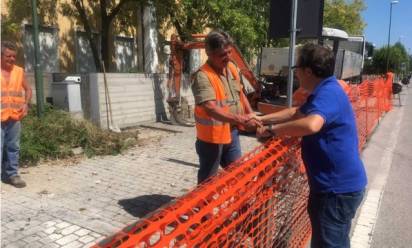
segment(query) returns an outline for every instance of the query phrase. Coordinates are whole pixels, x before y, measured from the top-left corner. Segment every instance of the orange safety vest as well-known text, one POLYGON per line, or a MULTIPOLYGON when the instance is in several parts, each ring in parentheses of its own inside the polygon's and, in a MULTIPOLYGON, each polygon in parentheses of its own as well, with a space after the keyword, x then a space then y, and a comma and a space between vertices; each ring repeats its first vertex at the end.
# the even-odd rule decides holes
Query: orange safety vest
MULTIPOLYGON (((230 63, 232 62, 228 63, 229 70, 230 70, 232 75, 238 84, 239 84, 241 91, 243 90, 243 85, 241 84, 240 77, 239 73, 236 66, 232 63, 230 63)), ((240 102, 243 113, 246 113, 246 103, 244 102, 248 101, 244 94, 240 94, 240 102)))
MULTIPOLYGON (((231 73, 238 84, 239 84, 241 91, 243 90, 243 86, 241 83, 240 76, 236 66, 232 63, 229 63, 228 66, 231 73)), ((248 101, 247 97, 243 94, 240 94, 240 102, 241 108, 243 112, 241 113, 246 113, 246 101, 248 101)), ((238 125, 237 128, 242 131, 247 131, 245 127, 242 125, 238 125)))
MULTIPOLYGON (((207 114, 207 113, 203 106, 196 105, 194 113, 197 133, 197 138, 201 140, 209 143, 222 144, 227 144, 231 142, 231 138, 230 123, 217 120, 207 114)), ((210 83, 214 90, 216 95, 216 102, 219 107, 223 108, 224 111, 229 112, 229 107, 226 102, 227 100, 224 87, 218 74, 211 68, 209 64, 206 63, 199 69, 206 74, 208 78, 210 83)), ((240 83, 239 79, 239 75, 234 64, 230 63, 229 62, 228 66, 234 78, 240 83)), ((241 104, 243 108, 244 106, 241 98, 241 104)))
POLYGON ((9 82, 6 81, 1 74, 1 122, 6 121, 9 119, 15 120, 17 121, 22 119, 23 115, 23 109, 25 102, 23 83, 24 77, 24 69, 18 66, 14 66, 10 74, 9 82))

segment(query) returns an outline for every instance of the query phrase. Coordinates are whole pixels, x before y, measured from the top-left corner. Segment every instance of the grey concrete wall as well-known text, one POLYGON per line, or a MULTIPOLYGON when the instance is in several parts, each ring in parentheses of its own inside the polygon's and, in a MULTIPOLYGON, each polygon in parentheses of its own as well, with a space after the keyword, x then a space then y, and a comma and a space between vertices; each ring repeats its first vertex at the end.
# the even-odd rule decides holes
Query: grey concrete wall
MULTIPOLYGON (((164 74, 150 74, 150 75, 131 73, 107 73, 107 86, 110 99, 114 126, 121 128, 131 127, 146 122, 165 121, 169 119, 169 111, 167 101, 168 94, 167 85, 167 76, 164 74)), ((85 116, 89 116, 93 123, 103 128, 107 128, 108 110, 109 103, 106 99, 106 94, 104 82, 104 77, 102 73, 93 73, 89 75, 89 94, 89 98, 90 114, 85 111, 85 116)), ((193 103, 193 97, 191 92, 184 82, 182 95, 188 98, 189 103, 193 103)))
MULTIPOLYGON (((160 121, 166 121, 170 120, 169 107, 167 101, 169 95, 167 85, 167 74, 148 74, 126 73, 107 73, 108 92, 110 96, 114 123, 121 128, 136 126, 142 123, 160 121)), ((81 74, 81 97, 83 113, 84 118, 89 119, 98 126, 103 128, 107 128, 107 104, 105 96, 104 78, 102 73, 81 74)), ((194 108, 194 99, 190 87, 190 79, 188 75, 183 75, 182 80, 182 85, 181 96, 186 98, 193 111, 194 108)), ((52 97, 51 92, 52 74, 48 73, 43 74, 44 93, 45 101, 47 97, 52 97)), ((35 86, 34 73, 26 73, 26 77, 33 90, 33 94, 32 103, 36 103, 36 91, 35 86)))

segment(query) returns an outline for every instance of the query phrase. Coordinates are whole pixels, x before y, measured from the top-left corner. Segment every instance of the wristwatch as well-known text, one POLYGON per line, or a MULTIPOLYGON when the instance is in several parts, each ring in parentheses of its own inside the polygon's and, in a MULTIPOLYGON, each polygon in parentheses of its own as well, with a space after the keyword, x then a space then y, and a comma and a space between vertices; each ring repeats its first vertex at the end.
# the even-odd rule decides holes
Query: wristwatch
POLYGON ((276 136, 276 133, 272 128, 273 125, 271 124, 268 125, 268 130, 271 135, 276 136))

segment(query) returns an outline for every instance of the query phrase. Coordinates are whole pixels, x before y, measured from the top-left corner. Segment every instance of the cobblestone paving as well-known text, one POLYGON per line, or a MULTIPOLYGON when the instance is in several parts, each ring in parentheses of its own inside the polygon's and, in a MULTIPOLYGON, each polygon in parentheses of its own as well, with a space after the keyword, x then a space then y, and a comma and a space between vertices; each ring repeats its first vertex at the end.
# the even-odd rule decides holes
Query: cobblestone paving
MULTIPOLYGON (((20 169, 23 178, 28 184, 27 188, 17 189, 6 184, 1 184, 1 247, 28 247, 32 248, 41 247, 59 247, 66 248, 89 247, 108 235, 112 234, 125 226, 134 222, 140 218, 176 197, 183 195, 195 186, 198 161, 194 148, 195 136, 194 128, 171 126, 156 123, 149 125, 159 129, 147 128, 141 128, 142 140, 140 145, 128 151, 124 155, 99 157, 90 159, 83 158, 78 163, 58 162, 42 164, 36 167, 20 169), (161 129, 168 129, 173 132, 167 131, 161 129)), ((249 151, 259 144, 254 138, 242 136, 241 140, 243 151, 249 151)))

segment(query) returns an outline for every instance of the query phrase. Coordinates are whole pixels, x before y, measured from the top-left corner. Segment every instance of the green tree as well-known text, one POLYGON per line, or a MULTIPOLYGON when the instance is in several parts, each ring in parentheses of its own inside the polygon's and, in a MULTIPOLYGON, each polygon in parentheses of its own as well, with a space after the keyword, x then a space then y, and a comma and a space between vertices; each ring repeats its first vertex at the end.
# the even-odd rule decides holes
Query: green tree
POLYGON ((151 2, 155 5, 159 28, 164 29, 175 28, 177 33, 182 41, 186 41, 191 39, 191 34, 202 33, 207 26, 208 26, 211 15, 209 1, 205 0, 156 0, 151 2))
MULTIPOLYGON (((22 23, 26 20, 31 22, 32 14, 32 10, 31 5, 28 0, 11 0, 7 2, 7 15, 2 12, 1 17, 1 34, 2 40, 6 40, 5 39, 16 42, 21 39, 21 27, 22 23)), ((40 24, 45 25, 52 25, 56 24, 57 14, 55 0, 43 0, 38 2, 37 8, 40 24)))
POLYGON ((137 18, 132 18, 136 12, 138 5, 145 2, 142 0, 122 0, 118 1, 112 0, 87 1, 87 5, 83 0, 71 0, 71 2, 65 3, 62 4, 61 13, 67 16, 76 18, 83 26, 92 51, 93 56, 96 68, 98 71, 102 71, 100 59, 103 60, 106 70, 109 70, 112 58, 109 47, 112 40, 113 30, 113 24, 116 18, 121 15, 120 20, 120 24, 124 27, 129 27, 133 20, 137 20, 137 18), (93 32, 98 32, 101 36, 94 35, 93 32), (100 52, 98 49, 98 44, 100 38, 100 52), (131 18, 124 18, 126 16, 131 18))
POLYGON ((213 13, 210 24, 209 26, 215 28, 221 28, 229 32, 235 40, 241 51, 248 59, 254 53, 260 50, 260 47, 267 45, 267 34, 269 22, 269 12, 270 8, 269 1, 265 0, 244 0, 222 1, 216 1, 210 1, 210 7, 213 13))
POLYGON ((408 56, 408 72, 411 73, 412 71, 412 56, 410 53, 408 56))
MULTIPOLYGON (((155 3, 159 18, 159 24, 164 24, 169 27, 175 27, 179 35, 183 40, 187 40, 192 33, 202 32, 205 27, 222 29, 230 33, 243 53, 248 57, 258 51, 260 47, 267 45, 282 46, 287 46, 286 39, 280 39, 268 41, 267 34, 269 22, 270 1, 266 0, 203 0, 157 0, 155 3)), ((361 34, 365 26, 361 16, 361 12, 365 7, 363 0, 354 0, 350 1, 342 0, 325 0, 324 25, 329 27, 342 29, 346 31, 350 34, 361 34)))
POLYGON ((386 46, 376 50, 372 59, 372 63, 368 69, 368 72, 377 73, 385 73, 387 64, 387 58, 389 58, 389 65, 388 67, 389 71, 392 71, 396 73, 401 73, 401 63, 408 63, 409 57, 405 48, 403 44, 398 42, 394 45, 389 47, 389 57, 388 56, 388 49, 386 46))
POLYGON ((351 35, 361 35, 366 25, 362 18, 361 13, 366 7, 363 0, 353 0, 349 1, 345 0, 325 0, 324 11, 324 19, 323 23, 325 27, 335 28, 340 29, 345 31, 351 35))
POLYGON ((183 0, 179 1, 173 0, 159 0, 154 2, 158 16, 159 26, 174 27, 181 39, 185 41, 190 40, 191 34, 204 32, 205 28, 218 28, 226 31, 232 36, 243 53, 248 55, 265 44, 267 40, 267 35, 269 12, 269 1, 265 0, 234 0, 230 1, 212 0, 183 0))

